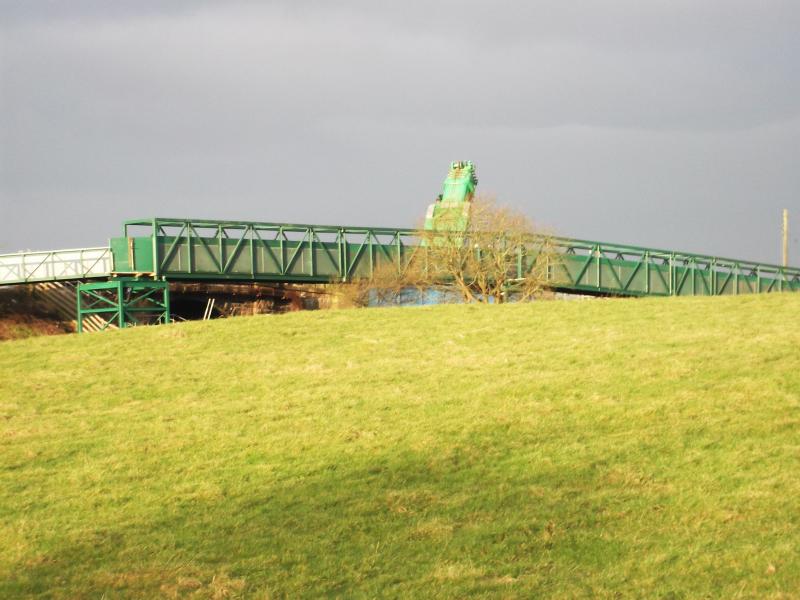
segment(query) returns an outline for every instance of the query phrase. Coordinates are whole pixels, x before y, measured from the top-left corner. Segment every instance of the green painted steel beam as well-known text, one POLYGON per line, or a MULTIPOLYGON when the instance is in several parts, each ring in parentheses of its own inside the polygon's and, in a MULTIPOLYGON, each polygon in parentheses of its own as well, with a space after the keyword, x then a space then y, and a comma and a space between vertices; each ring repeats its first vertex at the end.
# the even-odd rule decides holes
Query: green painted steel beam
MULTIPOLYGON (((248 281, 327 283, 370 277, 376 267, 388 264, 400 266, 421 248, 416 230, 406 228, 360 227, 176 218, 151 218, 128 220, 123 225, 123 237, 111 239, 110 248, 100 248, 0 256, 0 284, 134 275, 147 281, 128 280, 125 290, 135 290, 155 280, 248 281)), ((800 269, 752 261, 589 240, 555 237, 548 238, 555 252, 552 265, 548 265, 549 283, 555 289, 568 292, 626 296, 715 295, 800 291, 800 269)), ((90 290, 112 289, 120 284, 107 281, 94 288, 84 285, 87 310, 100 300, 91 296, 90 290)), ((518 278, 530 268, 533 255, 520 248, 517 264, 518 278)))
MULTIPOLYGON (((405 229, 231 221, 153 218, 125 222, 124 232, 130 234, 130 227, 145 227, 145 236, 112 239, 116 265, 138 265, 131 272, 148 274, 168 280, 200 280, 296 282, 321 283, 352 280, 371 276, 377 266, 389 264, 399 265, 422 247, 414 229, 405 229)), ((781 291, 800 291, 800 269, 720 257, 619 244, 559 237, 547 238, 554 249, 554 264, 548 268, 552 288, 568 292, 627 296, 716 295, 781 291)), ((531 267, 533 256, 520 249, 517 269, 520 277, 531 267)))
POLYGON ((169 283, 165 281, 144 280, 127 278, 113 278, 107 281, 80 283, 77 287, 77 329, 80 334, 84 331, 87 319, 95 318, 94 326, 103 330, 111 326, 124 328, 145 323, 169 323, 171 319, 169 296, 169 283))

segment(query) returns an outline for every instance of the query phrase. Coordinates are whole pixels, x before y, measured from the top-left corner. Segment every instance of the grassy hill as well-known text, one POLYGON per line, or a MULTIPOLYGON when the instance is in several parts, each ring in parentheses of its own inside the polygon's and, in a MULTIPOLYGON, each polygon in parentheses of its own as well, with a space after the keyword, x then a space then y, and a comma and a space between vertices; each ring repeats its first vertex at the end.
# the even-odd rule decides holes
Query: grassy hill
POLYGON ((800 597, 800 294, 701 299, 617 300, 479 307, 464 306, 302 313, 0 343, 0 597, 392 597, 668 597, 800 597))

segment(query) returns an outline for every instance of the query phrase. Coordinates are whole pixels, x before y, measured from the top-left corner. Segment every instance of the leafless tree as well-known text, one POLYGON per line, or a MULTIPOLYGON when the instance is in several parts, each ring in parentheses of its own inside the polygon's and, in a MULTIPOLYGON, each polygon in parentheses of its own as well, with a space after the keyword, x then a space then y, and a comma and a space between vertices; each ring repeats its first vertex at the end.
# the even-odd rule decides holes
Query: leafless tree
POLYGON ((408 271, 417 286, 450 284, 456 288, 465 302, 501 303, 513 298, 519 301, 528 300, 542 293, 547 287, 548 266, 552 261, 552 248, 549 237, 538 231, 530 219, 520 212, 484 197, 478 197, 470 203, 468 218, 454 212, 444 214, 437 222, 435 230, 424 230, 419 232, 422 243, 414 264, 408 271))
POLYGON ((389 262, 380 262, 373 267, 370 279, 356 279, 347 283, 340 283, 333 286, 333 293, 340 298, 340 305, 347 306, 364 307, 372 303, 383 305, 393 305, 402 304, 404 299, 413 292, 418 282, 416 277, 412 276, 410 271, 414 262, 410 261, 396 261, 389 262))
POLYGON ((412 253, 401 260, 376 266, 370 279, 352 283, 346 293, 354 304, 363 306, 373 300, 381 304, 401 304, 416 291, 419 295, 438 291, 439 299, 456 296, 468 303, 502 303, 509 300, 524 301, 543 295, 548 290, 548 273, 553 262, 552 246, 549 237, 538 230, 525 215, 511 208, 499 205, 491 199, 478 197, 468 205, 468 213, 458 210, 443 213, 437 217, 435 230, 419 229, 417 234, 420 244, 412 253))

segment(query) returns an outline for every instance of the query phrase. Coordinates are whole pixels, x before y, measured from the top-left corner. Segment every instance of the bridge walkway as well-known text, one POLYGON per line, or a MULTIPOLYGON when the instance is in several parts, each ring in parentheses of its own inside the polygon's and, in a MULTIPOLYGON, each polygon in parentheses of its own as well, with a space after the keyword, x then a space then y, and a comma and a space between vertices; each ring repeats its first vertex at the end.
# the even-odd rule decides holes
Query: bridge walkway
MULTIPOLYGON (((381 265, 400 264, 420 247, 415 230, 406 229, 156 218, 125 222, 122 236, 111 240, 109 247, 0 255, 0 285, 50 281, 106 279, 119 275, 170 281, 332 283, 368 277, 381 265)), ((626 245, 557 237, 549 238, 553 253, 546 272, 552 288, 569 293, 628 296, 730 295, 782 291, 800 291, 800 269, 750 261, 626 245)), ((518 266, 518 277, 532 267, 533 256, 524 256, 518 266)))

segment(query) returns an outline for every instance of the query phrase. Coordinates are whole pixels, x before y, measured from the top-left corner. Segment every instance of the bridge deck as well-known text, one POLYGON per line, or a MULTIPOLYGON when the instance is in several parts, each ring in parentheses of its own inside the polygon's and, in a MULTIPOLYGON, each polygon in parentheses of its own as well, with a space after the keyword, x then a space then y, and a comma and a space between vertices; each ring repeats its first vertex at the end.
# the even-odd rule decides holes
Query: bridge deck
MULTIPOLYGON (((145 275, 168 280, 297 282, 324 283, 368 277, 380 265, 400 263, 420 246, 415 231, 410 229, 332 226, 155 218, 125 222, 123 236, 111 240, 110 248, 97 248, 0 256, 0 284, 109 276, 113 273, 145 275)), ((569 292, 634 296, 659 295, 720 295, 800 290, 800 269, 726 258, 625 245, 556 237, 551 239, 555 251, 548 269, 548 277, 553 288, 569 292)), ((520 277, 532 265, 529 257, 517 266, 520 277)))
MULTIPOLYGON (((367 277, 380 265, 403 262, 419 245, 415 230, 405 229, 174 219, 152 219, 126 222, 123 237, 111 240, 117 271, 149 272, 168 279, 330 282, 367 277)), ((765 292, 783 290, 800 290, 800 269, 725 258, 624 245, 556 237, 551 239, 555 252, 548 274, 552 286, 565 291, 636 296, 645 295, 716 295, 765 292)), ((519 265, 520 277, 532 265, 530 260, 519 265)))

